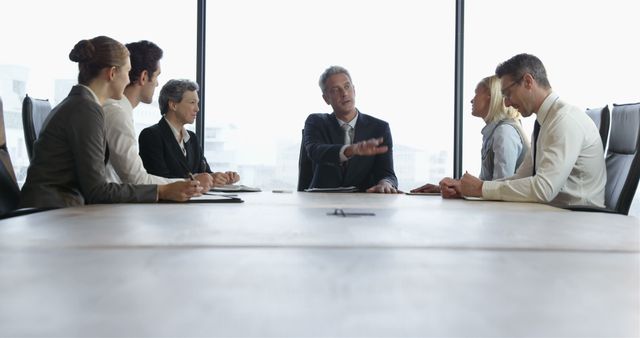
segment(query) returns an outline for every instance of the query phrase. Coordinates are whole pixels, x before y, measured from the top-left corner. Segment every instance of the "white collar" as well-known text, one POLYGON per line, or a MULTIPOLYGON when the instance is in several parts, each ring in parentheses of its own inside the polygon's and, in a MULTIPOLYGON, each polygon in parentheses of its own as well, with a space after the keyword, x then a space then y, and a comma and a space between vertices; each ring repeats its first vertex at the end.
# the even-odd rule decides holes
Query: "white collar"
POLYGON ((81 84, 77 84, 82 87, 83 87, 89 91, 92 95, 96 103, 101 104, 99 99, 92 89, 88 86, 81 84))
POLYGON ((167 123, 171 129, 173 133, 175 138, 178 142, 182 141, 182 143, 185 143, 189 141, 190 137, 190 135, 184 127, 182 127, 182 138, 180 141, 180 130, 174 126, 172 124, 164 115, 164 118, 167 123))
POLYGON ((345 122, 338 118, 337 119, 340 127, 341 127, 345 124, 348 124, 351 128, 355 129, 356 124, 359 114, 358 112, 357 112, 355 117, 350 121, 349 122, 345 122))

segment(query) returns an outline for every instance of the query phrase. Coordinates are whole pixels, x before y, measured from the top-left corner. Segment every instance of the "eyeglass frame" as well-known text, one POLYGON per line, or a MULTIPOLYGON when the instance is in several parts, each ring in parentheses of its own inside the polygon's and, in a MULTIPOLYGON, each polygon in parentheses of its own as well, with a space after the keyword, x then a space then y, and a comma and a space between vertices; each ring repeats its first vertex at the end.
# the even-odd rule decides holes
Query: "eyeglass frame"
POLYGON ((504 100, 506 100, 510 99, 511 94, 511 90, 510 89, 517 84, 520 84, 524 78, 525 74, 523 74, 520 78, 509 85, 503 89, 501 89, 501 93, 503 97, 504 100), (508 91, 508 94, 505 94, 505 91, 508 91))

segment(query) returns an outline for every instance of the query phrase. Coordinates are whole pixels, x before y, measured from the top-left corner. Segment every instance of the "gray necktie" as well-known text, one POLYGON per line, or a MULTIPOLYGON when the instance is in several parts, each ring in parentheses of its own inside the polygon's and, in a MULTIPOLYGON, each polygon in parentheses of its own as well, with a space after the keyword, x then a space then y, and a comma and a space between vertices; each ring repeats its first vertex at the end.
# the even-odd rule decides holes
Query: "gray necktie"
POLYGON ((352 143, 353 141, 353 137, 354 131, 352 127, 348 124, 344 123, 341 127, 344 131, 344 144, 346 144, 347 145, 352 143))

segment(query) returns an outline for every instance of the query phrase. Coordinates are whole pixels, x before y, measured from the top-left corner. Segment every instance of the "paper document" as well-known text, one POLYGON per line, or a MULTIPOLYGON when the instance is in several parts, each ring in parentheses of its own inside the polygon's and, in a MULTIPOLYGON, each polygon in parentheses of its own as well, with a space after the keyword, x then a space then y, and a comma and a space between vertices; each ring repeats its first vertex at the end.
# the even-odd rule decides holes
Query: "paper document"
POLYGON ((222 186, 214 187, 210 189, 210 191, 215 192, 259 192, 262 190, 259 188, 246 186, 244 185, 224 185, 222 186))
POLYGON ((237 197, 227 195, 207 194, 203 194, 197 197, 193 197, 185 203, 241 203, 245 201, 237 197))
POLYGON ((409 195, 413 195, 418 196, 416 195, 429 196, 438 196, 442 195, 438 192, 407 192, 404 194, 409 195))
POLYGON ((303 191, 308 192, 356 192, 359 190, 354 186, 350 186, 348 187, 325 188, 314 188, 306 189, 303 191))
POLYGON ((466 200, 475 201, 482 201, 485 200, 481 197, 465 196, 462 197, 466 200))

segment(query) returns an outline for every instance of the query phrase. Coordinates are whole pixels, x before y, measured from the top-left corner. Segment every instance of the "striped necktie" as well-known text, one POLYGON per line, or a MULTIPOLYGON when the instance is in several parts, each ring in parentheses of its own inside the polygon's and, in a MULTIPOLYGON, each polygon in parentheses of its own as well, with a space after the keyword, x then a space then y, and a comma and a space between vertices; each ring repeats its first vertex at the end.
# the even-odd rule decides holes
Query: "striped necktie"
POLYGON ((353 134, 354 133, 353 128, 348 124, 346 123, 341 126, 344 132, 344 144, 348 145, 353 143, 353 134))

